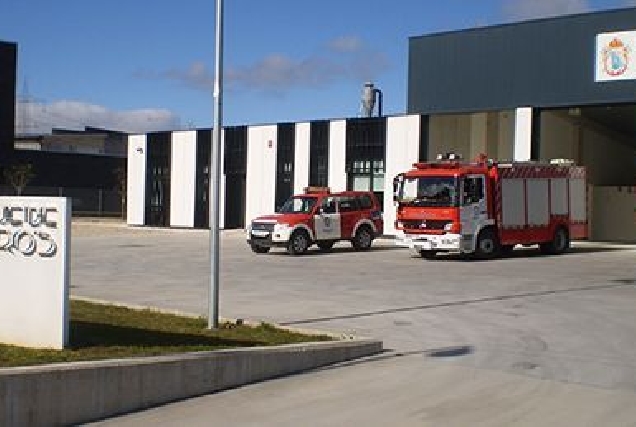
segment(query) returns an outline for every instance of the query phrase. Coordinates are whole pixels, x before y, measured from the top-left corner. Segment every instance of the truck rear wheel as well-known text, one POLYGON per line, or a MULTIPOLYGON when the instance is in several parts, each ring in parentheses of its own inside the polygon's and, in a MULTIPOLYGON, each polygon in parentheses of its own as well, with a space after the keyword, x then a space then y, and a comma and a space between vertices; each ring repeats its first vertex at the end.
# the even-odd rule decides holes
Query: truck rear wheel
POLYGON ((567 231, 564 227, 558 227, 555 232, 555 233, 551 242, 540 244, 540 248, 543 253, 550 254, 559 254, 563 253, 569 249, 570 245, 570 240, 569 235, 567 231))
POLYGON ((488 228, 481 231, 478 236, 476 248, 475 253, 478 258, 483 259, 491 259, 495 257, 499 254, 500 248, 499 242, 496 233, 492 229, 488 228))

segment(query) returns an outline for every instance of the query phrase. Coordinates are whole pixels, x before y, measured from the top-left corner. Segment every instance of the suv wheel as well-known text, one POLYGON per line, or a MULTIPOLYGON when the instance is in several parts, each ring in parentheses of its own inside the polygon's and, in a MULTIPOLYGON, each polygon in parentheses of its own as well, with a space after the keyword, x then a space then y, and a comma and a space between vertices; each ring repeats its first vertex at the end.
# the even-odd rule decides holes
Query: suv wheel
POLYGON ((287 250, 289 254, 294 255, 300 255, 305 253, 310 245, 309 237, 307 233, 303 230, 297 230, 291 236, 287 246, 287 250))
POLYGON ((373 239, 373 234, 371 229, 367 226, 362 226, 357 230, 352 242, 352 244, 355 250, 367 250, 371 247, 373 239))

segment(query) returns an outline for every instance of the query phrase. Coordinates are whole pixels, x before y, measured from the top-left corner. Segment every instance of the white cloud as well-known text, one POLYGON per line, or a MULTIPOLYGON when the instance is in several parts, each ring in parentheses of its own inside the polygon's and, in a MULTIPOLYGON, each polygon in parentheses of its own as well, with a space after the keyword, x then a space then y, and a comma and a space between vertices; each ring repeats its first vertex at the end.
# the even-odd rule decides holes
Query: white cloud
POLYGON ((361 39, 355 36, 344 36, 333 39, 328 44, 329 48, 336 52, 355 52, 363 49, 363 43, 361 39))
POLYGON ((124 111, 113 111, 102 106, 76 101, 64 100, 48 103, 21 100, 16 106, 16 133, 49 133, 52 128, 73 129, 82 129, 86 126, 137 133, 144 133, 149 131, 170 130, 177 129, 181 126, 178 116, 168 110, 160 109, 143 109, 124 111))
MULTIPOLYGON (((385 54, 366 47, 360 39, 354 36, 338 37, 327 42, 324 49, 302 58, 294 58, 281 53, 271 53, 252 63, 242 66, 226 66, 224 80, 226 86, 239 90, 252 90, 280 94, 294 88, 311 88, 322 87, 342 81, 365 81, 374 79, 390 67, 389 60, 385 54)), ((137 72, 137 77, 147 79, 166 79, 176 81, 188 87, 211 92, 214 78, 213 73, 203 62, 195 62, 186 68, 157 72, 137 72)))
POLYGON ((588 0, 504 0, 503 7, 504 16, 508 19, 515 20, 521 20, 539 18, 587 12, 590 11, 591 7, 588 0))
POLYGON ((183 70, 175 69, 169 70, 159 74, 149 77, 161 78, 178 81, 194 89, 203 89, 211 92, 213 86, 214 78, 213 74, 206 66, 203 62, 193 62, 188 68, 183 70))

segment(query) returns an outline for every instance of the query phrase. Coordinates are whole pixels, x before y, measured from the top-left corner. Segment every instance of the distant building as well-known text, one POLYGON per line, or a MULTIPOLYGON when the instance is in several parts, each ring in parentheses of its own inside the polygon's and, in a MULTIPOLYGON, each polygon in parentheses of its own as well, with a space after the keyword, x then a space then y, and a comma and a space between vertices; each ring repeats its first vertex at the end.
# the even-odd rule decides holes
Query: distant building
POLYGON ((34 150, 61 153, 66 153, 85 154, 116 157, 126 157, 127 151, 127 134, 123 132, 114 131, 91 127, 87 127, 82 131, 58 129, 53 129, 51 134, 39 135, 20 135, 16 136, 14 146, 16 150, 34 150))
POLYGON ((22 135, 15 137, 15 127, 17 44, 0 41, 0 195, 14 195, 14 189, 5 182, 2 172, 7 165, 20 164, 32 164, 34 176, 25 189, 23 194, 33 196, 64 196, 72 198, 73 214, 101 214, 120 215, 122 207, 117 188, 121 187, 118 171, 125 169, 126 143, 127 136, 123 133, 93 128, 77 131, 55 130, 51 135, 31 136, 22 135))
POLYGON ((0 41, 0 168, 9 162, 13 151, 15 112, 16 92, 16 78, 17 46, 15 43, 0 41))

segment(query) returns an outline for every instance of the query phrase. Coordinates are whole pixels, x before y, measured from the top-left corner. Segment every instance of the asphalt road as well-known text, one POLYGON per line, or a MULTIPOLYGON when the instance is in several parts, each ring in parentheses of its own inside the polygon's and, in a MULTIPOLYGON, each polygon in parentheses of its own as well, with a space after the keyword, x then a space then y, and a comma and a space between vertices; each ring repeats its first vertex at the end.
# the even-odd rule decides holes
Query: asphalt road
MULTIPOLYGON (((411 256, 407 250, 394 248, 391 241, 380 241, 369 253, 352 252, 349 244, 339 244, 332 253, 291 257, 278 250, 266 255, 252 255, 240 232, 222 232, 220 308, 222 317, 269 321, 295 327, 383 339, 387 353, 372 359, 219 393, 105 421, 102 425, 254 425, 265 426, 432 425, 636 425, 636 250, 635 246, 577 244, 571 253, 559 256, 539 256, 536 250, 521 248, 508 258, 484 262, 467 262, 450 255, 431 262, 411 256)), ((71 295, 205 314, 209 281, 208 234, 200 231, 128 231, 117 228, 117 232, 82 232, 73 235, 71 295)))

